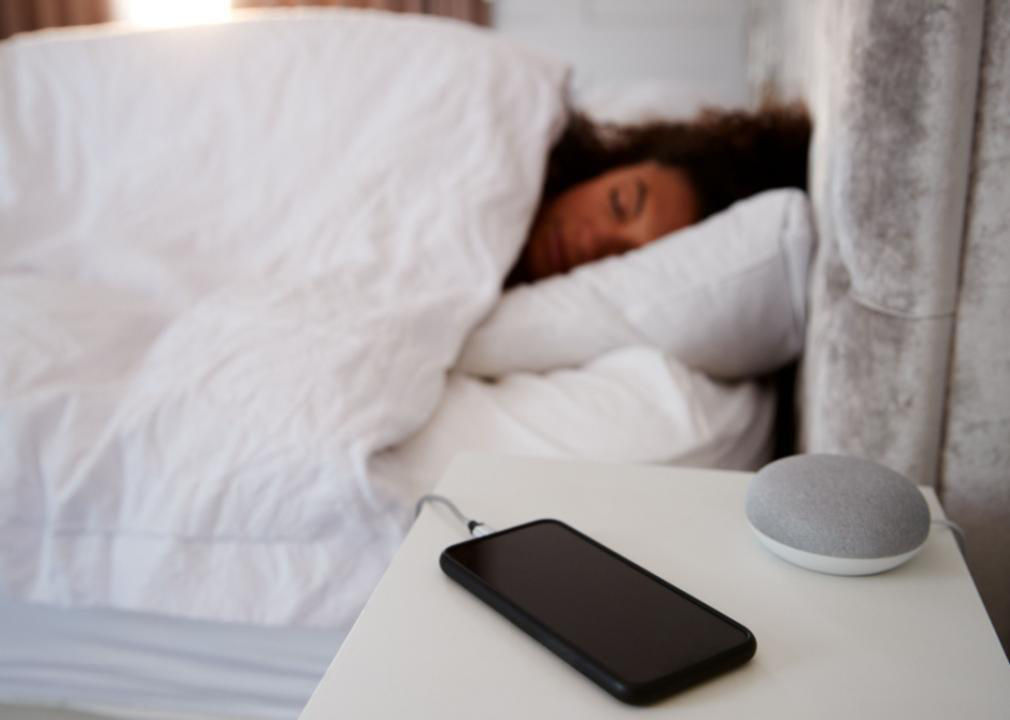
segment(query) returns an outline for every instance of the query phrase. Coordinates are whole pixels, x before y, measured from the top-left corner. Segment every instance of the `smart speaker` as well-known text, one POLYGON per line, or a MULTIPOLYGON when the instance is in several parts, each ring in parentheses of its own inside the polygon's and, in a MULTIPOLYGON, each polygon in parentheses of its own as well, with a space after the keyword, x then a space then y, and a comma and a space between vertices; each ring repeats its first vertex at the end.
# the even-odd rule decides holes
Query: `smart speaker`
POLYGON ((811 570, 838 575, 865 575, 883 572, 904 563, 917 553, 928 535, 931 519, 927 503, 915 485, 902 475, 882 465, 865 459, 838 455, 810 454, 784 458, 767 465, 755 474, 749 486, 746 501, 747 519, 762 545, 789 562, 811 570))

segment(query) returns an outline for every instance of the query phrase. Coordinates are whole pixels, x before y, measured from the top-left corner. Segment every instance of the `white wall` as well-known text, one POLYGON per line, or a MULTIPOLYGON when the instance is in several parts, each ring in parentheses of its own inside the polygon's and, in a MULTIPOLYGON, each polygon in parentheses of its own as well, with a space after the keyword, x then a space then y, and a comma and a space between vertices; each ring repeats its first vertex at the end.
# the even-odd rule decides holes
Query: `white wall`
POLYGON ((562 58, 573 64, 575 89, 595 106, 623 90, 632 90, 640 105, 663 104, 674 113, 689 111, 701 103, 735 106, 746 105, 750 99, 746 67, 749 2, 745 0, 493 0, 492 23, 499 32, 536 49, 562 58))

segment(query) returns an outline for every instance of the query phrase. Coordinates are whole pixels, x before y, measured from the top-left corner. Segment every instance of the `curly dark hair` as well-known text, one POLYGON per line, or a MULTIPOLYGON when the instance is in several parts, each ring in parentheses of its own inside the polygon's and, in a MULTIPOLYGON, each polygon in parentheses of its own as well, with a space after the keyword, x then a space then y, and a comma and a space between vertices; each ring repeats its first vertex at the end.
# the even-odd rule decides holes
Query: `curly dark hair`
POLYGON ((706 109, 689 121, 660 121, 632 126, 593 123, 587 116, 577 112, 572 114, 566 129, 550 153, 541 202, 546 203, 569 188, 617 167, 653 160, 686 171, 697 193, 701 219, 724 209, 738 200, 772 188, 791 187, 806 189, 808 149, 812 123, 803 105, 767 104, 757 111, 706 109))

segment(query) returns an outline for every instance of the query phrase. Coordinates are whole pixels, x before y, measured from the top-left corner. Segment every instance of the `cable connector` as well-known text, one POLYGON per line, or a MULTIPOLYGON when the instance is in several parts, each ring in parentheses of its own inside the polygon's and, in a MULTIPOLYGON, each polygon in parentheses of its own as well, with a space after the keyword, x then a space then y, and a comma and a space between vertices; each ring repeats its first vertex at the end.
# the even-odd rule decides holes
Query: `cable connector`
POLYGON ((472 537, 482 537, 495 531, 485 524, 471 519, 467 524, 469 530, 472 537))
POLYGON ((469 532, 472 537, 482 537, 494 532, 494 529, 484 523, 471 518, 467 518, 452 501, 443 496, 434 494, 425 494, 418 501, 415 508, 415 520, 419 515, 425 502, 438 502, 448 507, 458 520, 466 526, 469 532))

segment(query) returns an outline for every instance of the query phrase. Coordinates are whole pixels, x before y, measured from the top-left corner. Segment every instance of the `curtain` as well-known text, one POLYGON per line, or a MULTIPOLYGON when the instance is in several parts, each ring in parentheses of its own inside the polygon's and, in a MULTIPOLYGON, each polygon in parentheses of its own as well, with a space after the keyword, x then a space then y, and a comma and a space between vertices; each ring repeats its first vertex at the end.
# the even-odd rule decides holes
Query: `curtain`
MULTIPOLYGON (((0 40, 15 33, 29 31, 47 27, 97 23, 110 20, 112 0, 0 0, 0 40)), ((371 8, 401 12, 411 12, 444 16, 472 22, 481 25, 489 25, 489 6, 487 0, 233 0, 233 7, 259 7, 313 5, 371 8)))
POLYGON ((47 27, 99 23, 110 19, 110 0, 0 0, 0 40, 15 33, 39 29, 47 27))
POLYGON ((469 21, 481 25, 488 25, 489 19, 488 0, 233 0, 233 7, 307 6, 305 5, 369 8, 400 12, 410 12, 443 16, 469 21))

